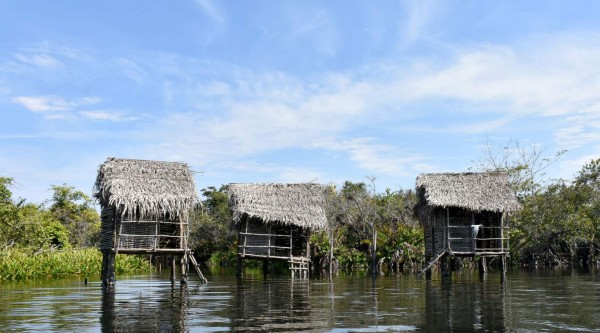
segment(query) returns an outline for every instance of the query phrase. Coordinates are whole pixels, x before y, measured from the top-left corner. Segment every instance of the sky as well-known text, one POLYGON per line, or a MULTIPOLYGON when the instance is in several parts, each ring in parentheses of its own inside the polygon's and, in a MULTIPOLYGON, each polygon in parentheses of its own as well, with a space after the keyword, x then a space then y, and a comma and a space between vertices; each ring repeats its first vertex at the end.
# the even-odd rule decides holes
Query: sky
POLYGON ((185 162, 194 170, 197 189, 239 182, 311 182, 340 185, 346 180, 358 182, 374 178, 375 191, 413 189, 420 173, 469 171, 481 159, 486 145, 502 147, 511 141, 549 154, 567 150, 547 171, 548 177, 570 179, 589 161, 600 156, 600 1, 340 1, 218 1, 204 0, 158 1, 0 0, 0 176, 14 178, 13 196, 40 204, 52 196, 51 186, 66 184, 91 195, 99 165, 109 157, 185 162))

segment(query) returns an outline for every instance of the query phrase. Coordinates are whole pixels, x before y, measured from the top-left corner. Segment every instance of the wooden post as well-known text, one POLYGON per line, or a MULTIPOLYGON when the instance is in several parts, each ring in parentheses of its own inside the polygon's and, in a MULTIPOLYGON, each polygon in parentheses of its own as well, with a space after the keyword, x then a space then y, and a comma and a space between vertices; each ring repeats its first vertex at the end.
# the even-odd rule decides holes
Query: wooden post
POLYGON ((450 272, 458 271, 458 267, 457 258, 454 256, 450 258, 450 263, 449 261, 450 267, 450 272))
POLYGON ((442 256, 440 263, 441 268, 442 276, 447 276, 448 274, 447 260, 448 256, 447 254, 446 254, 442 256))
POLYGON ((446 215, 444 231, 443 238, 443 249, 446 250, 450 249, 449 238, 448 240, 449 228, 449 209, 447 206, 446 211, 446 215))
POLYGON ((103 250, 103 258, 101 274, 102 286, 107 287, 113 286, 115 281, 115 253, 111 250, 103 250))
POLYGON ((114 285, 115 281, 116 281, 115 272, 115 267, 116 253, 112 251, 110 253, 110 262, 109 269, 110 269, 109 273, 110 285, 114 285))
MULTIPOLYGON (((243 275, 243 262, 245 253, 245 249, 246 239, 247 235, 242 235, 242 225, 240 225, 238 229, 238 249, 237 253, 236 276, 238 277, 242 277, 243 275)), ((248 221, 244 220, 243 224, 246 224, 245 229, 247 234, 247 222, 248 221)))
MULTIPOLYGON (((428 268, 425 273, 426 275, 426 280, 429 281, 431 280, 432 275, 431 268, 428 268)), ((430 255, 426 255, 426 263, 427 265, 430 261, 432 257, 430 255)))
POLYGON ((294 226, 290 225, 290 241, 289 256, 289 260, 293 260, 293 227, 294 226))
POLYGON ((183 254, 180 260, 181 270, 181 277, 180 281, 182 284, 186 284, 187 283, 188 275, 188 254, 186 253, 183 254))
POLYGON ((508 252, 509 250, 509 241, 507 238, 507 244, 505 249, 504 242, 504 213, 501 213, 500 226, 500 244, 501 252, 508 252))
POLYGON ((268 270, 269 264, 268 266, 269 261, 267 259, 263 259, 262 264, 263 276, 266 281, 267 272, 268 274, 268 270))
POLYGON ((171 255, 171 264, 170 279, 172 284, 176 283, 175 282, 175 276, 176 264, 175 255, 171 255))
POLYGON ((269 232, 268 239, 267 258, 270 258, 271 250, 271 245, 272 231, 272 227, 273 226, 269 225, 269 232))
POLYGON ((306 256, 308 261, 307 265, 306 276, 307 279, 310 271, 311 255, 310 230, 311 229, 307 229, 306 233, 307 237, 306 242, 306 256))
POLYGON ((480 257, 479 262, 479 274, 482 275, 483 275, 488 272, 487 271, 486 257, 480 257))
POLYGON ((188 257, 187 232, 187 220, 185 224, 182 216, 179 217, 180 227, 180 247, 183 251, 183 254, 180 259, 181 273, 181 277, 180 282, 184 284, 187 283, 188 273, 187 275, 188 267, 188 260, 187 255, 188 257))
POLYGON ((108 252, 107 250, 103 250, 102 253, 103 254, 102 259, 101 276, 102 286, 104 287, 108 285, 108 280, 107 276, 108 272, 108 263, 107 265, 108 259, 108 252))
POLYGON ((236 276, 238 277, 242 277, 243 275, 243 267, 244 267, 243 263, 243 259, 238 253, 236 268, 236 276))

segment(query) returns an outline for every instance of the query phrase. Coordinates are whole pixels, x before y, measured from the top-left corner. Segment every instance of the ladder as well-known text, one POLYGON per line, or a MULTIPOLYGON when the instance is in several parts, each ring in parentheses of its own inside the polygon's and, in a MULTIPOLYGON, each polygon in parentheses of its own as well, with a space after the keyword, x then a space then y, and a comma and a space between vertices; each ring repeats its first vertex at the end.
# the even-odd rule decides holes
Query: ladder
POLYGON ((421 276, 436 263, 439 259, 443 257, 447 252, 448 251, 444 250, 434 259, 429 262, 425 267, 417 276, 419 277, 421 276))
POLYGON ((196 271, 200 278, 202 283, 206 283, 208 282, 207 280, 202 273, 196 260, 193 254, 194 253, 189 253, 188 258, 189 256, 189 259, 196 271))
POLYGON ((301 256, 297 256, 295 257, 291 257, 289 261, 288 259, 289 267, 290 271, 292 272, 292 277, 294 278, 298 273, 298 277, 304 278, 308 278, 308 274, 310 259, 306 257, 301 256))

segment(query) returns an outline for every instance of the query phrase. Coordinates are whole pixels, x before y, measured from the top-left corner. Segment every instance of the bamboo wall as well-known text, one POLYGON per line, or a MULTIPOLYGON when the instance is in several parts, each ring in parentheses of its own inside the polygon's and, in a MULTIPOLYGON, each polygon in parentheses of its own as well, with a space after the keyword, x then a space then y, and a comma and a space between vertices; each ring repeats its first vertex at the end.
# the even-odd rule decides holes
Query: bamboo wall
POLYGON ((239 234, 238 255, 242 257, 268 258, 271 259, 289 259, 293 256, 302 256, 307 257, 308 230, 300 227, 275 223, 265 224, 262 220, 245 218, 240 224, 239 229, 239 234))
POLYGON ((449 248, 452 253, 467 255, 472 255, 484 253, 502 253, 508 250, 504 244, 502 239, 503 235, 502 228, 502 213, 486 212, 488 211, 476 212, 453 207, 447 210, 443 208, 437 208, 432 210, 427 216, 423 224, 425 237, 426 256, 431 257, 438 255, 443 251, 449 248), (474 238, 472 225, 481 225, 479 232, 474 238))
POLYGON ((127 216, 122 216, 120 212, 115 213, 115 208, 111 206, 102 207, 101 216, 100 250, 110 250, 114 249, 118 252, 139 250, 143 252, 151 252, 156 250, 183 249, 183 244, 187 244, 187 230, 188 226, 187 222, 183 222, 172 220, 168 216, 162 220, 147 220, 131 219, 127 216))

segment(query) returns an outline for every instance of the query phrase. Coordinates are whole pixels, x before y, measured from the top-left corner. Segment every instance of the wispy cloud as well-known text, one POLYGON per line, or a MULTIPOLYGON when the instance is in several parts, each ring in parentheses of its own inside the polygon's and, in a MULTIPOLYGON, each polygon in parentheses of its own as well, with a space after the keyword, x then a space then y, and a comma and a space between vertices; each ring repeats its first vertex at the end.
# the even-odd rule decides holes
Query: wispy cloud
POLYGON ((13 58, 20 62, 31 65, 41 68, 48 69, 55 69, 59 68, 63 65, 61 61, 48 54, 41 53, 33 54, 29 54, 15 53, 13 58))
POLYGON ((43 96, 21 96, 12 98, 12 102, 20 104, 30 111, 37 112, 67 111, 69 111, 81 106, 96 104, 102 101, 102 99, 98 97, 92 96, 83 97, 69 100, 60 96, 52 95, 45 95, 43 96))
POLYGON ((148 71, 146 70, 144 66, 131 59, 124 58, 116 59, 116 64, 119 69, 125 76, 134 81, 138 84, 143 84, 147 82, 149 75, 148 71))
POLYGON ((600 44, 597 40, 599 36, 589 36, 589 39, 580 40, 567 37, 550 40, 541 37, 539 41, 526 41, 531 45, 521 45, 516 47, 498 46, 484 46, 458 52, 453 62, 441 67, 423 67, 412 74, 411 87, 406 86, 409 82, 399 81, 394 89, 405 88, 407 98, 414 99, 439 98, 447 98, 485 105, 480 112, 501 108, 508 112, 551 116, 571 113, 599 98, 600 82, 594 78, 600 66, 600 44), (573 65, 585 62, 586 66, 573 65))
POLYGON ((62 70, 69 67, 73 62, 80 62, 89 61, 94 58, 84 49, 78 49, 63 45, 55 45, 46 41, 21 48, 12 54, 12 56, 3 60, 0 57, 0 71, 4 71, 20 73, 25 72, 33 72, 38 75, 44 72, 54 72, 62 70))
POLYGON ((361 137, 348 140, 327 139, 314 142, 312 146, 317 148, 347 153, 352 161, 356 162, 361 168, 377 175, 385 175, 404 176, 410 174, 413 170, 414 165, 418 164, 422 166, 427 165, 425 156, 421 153, 414 153, 410 154, 405 151, 401 151, 398 147, 392 145, 377 143, 374 138, 361 137))
POLYGON ((305 46, 313 48, 320 54, 324 56, 331 57, 336 56, 339 45, 339 38, 336 26, 328 13, 323 9, 316 8, 308 11, 292 11, 290 15, 292 27, 290 35, 283 36, 288 42, 295 43, 305 39, 311 41, 305 46))
POLYGON ((408 11, 406 20, 402 27, 402 30, 404 38, 403 43, 406 45, 410 44, 421 38, 427 30, 427 26, 432 20, 440 4, 434 0, 408 0, 404 2, 408 11))
POLYGON ((259 73, 233 68, 216 71, 227 73, 227 77, 216 76, 209 81, 195 81, 190 68, 196 68, 205 75, 202 64, 186 64, 187 59, 179 59, 181 75, 168 62, 170 78, 166 103, 190 103, 176 108, 190 111, 171 113, 150 129, 152 146, 195 159, 201 163, 208 160, 239 160, 255 154, 297 147, 344 153, 359 168, 377 173, 394 174, 407 174, 416 167, 434 169, 428 156, 405 150, 401 142, 382 144, 372 131, 368 140, 360 133, 364 127, 386 125, 386 119, 408 119, 397 126, 407 128, 414 136, 429 135, 433 132, 478 135, 489 130, 501 132, 520 119, 555 118, 564 123, 565 132, 557 134, 556 140, 571 144, 599 144, 594 110, 583 111, 586 106, 600 99, 600 82, 594 79, 600 76, 600 45, 594 35, 584 39, 563 36, 555 39, 539 38, 536 44, 529 40, 518 46, 487 45, 454 51, 444 63, 429 63, 421 59, 396 65, 374 65, 351 72, 328 74, 304 78, 278 73, 259 73), (431 122, 436 117, 444 117, 448 122, 431 122), (573 66, 571 62, 586 63, 591 66, 573 66), (173 75, 180 75, 186 80, 173 79, 173 75), (425 127, 420 125, 420 119, 427 120, 425 127), (432 103, 424 108, 421 103, 432 103))
POLYGON ((215 21, 221 23, 225 22, 225 18, 224 17, 211 0, 195 0, 196 5, 207 15, 215 21))
POLYGON ((588 145, 591 143, 597 143, 600 147, 600 101, 576 113, 572 116, 566 118, 564 125, 560 130, 555 133, 555 140, 565 149, 573 149, 588 145))
POLYGON ((142 117, 138 116, 129 115, 121 111, 115 110, 88 110, 79 112, 80 115, 85 118, 90 120, 97 121, 123 122, 139 120, 142 117))

